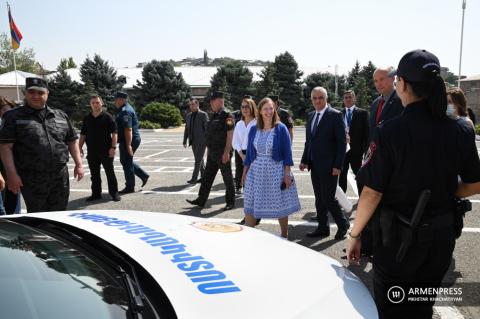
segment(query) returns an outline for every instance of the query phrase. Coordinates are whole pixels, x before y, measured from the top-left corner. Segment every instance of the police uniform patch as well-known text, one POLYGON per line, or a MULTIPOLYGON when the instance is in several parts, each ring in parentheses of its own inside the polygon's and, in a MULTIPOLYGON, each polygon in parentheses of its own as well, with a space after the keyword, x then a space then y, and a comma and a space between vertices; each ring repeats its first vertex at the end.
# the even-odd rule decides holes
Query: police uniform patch
POLYGON ((229 116, 226 120, 227 128, 229 130, 233 129, 234 126, 234 122, 232 118, 230 117, 229 116))
POLYGON ((123 118, 124 121, 127 122, 129 121, 129 116, 128 115, 124 115, 123 118))
POLYGON ((376 149, 376 145, 375 142, 371 142, 369 147, 362 161, 362 167, 366 165, 371 159, 376 149))

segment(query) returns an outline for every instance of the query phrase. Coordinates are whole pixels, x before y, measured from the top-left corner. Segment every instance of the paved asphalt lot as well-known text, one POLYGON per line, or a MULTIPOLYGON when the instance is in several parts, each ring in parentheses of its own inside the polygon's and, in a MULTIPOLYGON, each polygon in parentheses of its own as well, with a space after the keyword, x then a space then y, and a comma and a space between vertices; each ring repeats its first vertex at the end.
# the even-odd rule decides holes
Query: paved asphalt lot
MULTIPOLYGON (((142 131, 142 143, 134 158, 151 176, 146 186, 140 190, 140 181, 137 177, 137 192, 122 196, 121 202, 112 202, 107 192, 106 177, 102 176, 104 196, 102 200, 92 203, 84 201, 90 194, 90 180, 86 158, 84 161, 86 176, 81 182, 71 181, 71 191, 69 209, 120 209, 170 213, 211 218, 219 218, 234 222, 240 221, 243 216, 243 199, 237 196, 236 209, 225 212, 221 210, 224 205, 224 189, 221 174, 217 175, 210 197, 205 208, 200 210, 189 205, 184 199, 195 199, 200 185, 191 186, 185 182, 190 179, 193 166, 193 155, 190 148, 186 149, 182 146, 183 128, 158 132, 142 131)), ((321 239, 306 238, 305 234, 316 227, 315 223, 309 222, 309 218, 314 215, 314 204, 313 191, 309 175, 298 170, 299 161, 303 150, 305 130, 297 127, 294 134, 293 149, 294 162, 296 166, 293 170, 301 200, 302 210, 290 218, 289 240, 293 241, 336 259, 347 267, 344 250, 347 240, 337 241, 333 239, 336 229, 332 229, 330 237, 321 239)), ((449 282, 480 283, 480 270, 478 266, 480 247, 480 196, 475 196, 472 210, 465 219, 465 231, 457 243, 453 261, 447 276, 449 282)), ((477 290, 464 292, 470 295, 476 295, 476 301, 474 306, 455 305, 436 307, 435 318, 480 318, 480 292, 477 285, 477 290)), ((348 268, 356 274, 371 288, 371 264, 365 259, 360 266, 352 266, 348 268)), ((263 221, 257 228, 274 233, 279 233, 279 227, 276 220, 263 221)), ((115 169, 120 189, 123 188, 124 182, 123 172, 117 155, 115 162, 115 169)), ((355 204, 359 196, 353 190, 354 180, 351 175, 347 195, 355 204)), ((72 175, 73 164, 69 163, 72 175)), ((297 271, 301 271, 302 267, 300 263, 297 271)))

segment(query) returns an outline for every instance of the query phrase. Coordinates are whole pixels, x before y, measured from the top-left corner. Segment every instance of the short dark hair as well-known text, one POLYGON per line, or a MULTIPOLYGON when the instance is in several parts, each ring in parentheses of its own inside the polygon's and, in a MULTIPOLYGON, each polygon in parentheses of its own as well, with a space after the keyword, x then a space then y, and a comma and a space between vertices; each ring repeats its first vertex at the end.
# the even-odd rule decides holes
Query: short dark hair
POLYGON ((197 105, 199 102, 197 98, 190 98, 190 102, 196 102, 197 105))
POLYGON ((90 101, 93 99, 99 98, 102 104, 103 104, 103 100, 101 96, 98 94, 94 94, 90 95, 90 101))
POLYGON ((350 94, 354 97, 355 97, 355 93, 353 89, 349 89, 349 90, 344 91, 344 95, 343 93, 344 97, 346 94, 350 94))

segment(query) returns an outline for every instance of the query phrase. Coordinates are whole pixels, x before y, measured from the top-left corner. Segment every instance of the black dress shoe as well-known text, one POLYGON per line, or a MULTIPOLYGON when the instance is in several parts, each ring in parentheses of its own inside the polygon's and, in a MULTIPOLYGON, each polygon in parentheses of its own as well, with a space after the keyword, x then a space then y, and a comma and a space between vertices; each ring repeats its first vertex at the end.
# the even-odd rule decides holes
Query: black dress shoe
POLYGON ((186 199, 186 200, 189 204, 198 206, 202 208, 204 207, 204 204, 201 204, 198 199, 192 200, 186 199))
POLYGON ((235 204, 228 204, 221 210, 226 211, 231 210, 235 208, 235 204))
POLYGON ((98 200, 99 200, 103 197, 100 195, 92 195, 85 200, 88 202, 95 201, 98 200))
POLYGON ((243 218, 240 222, 236 223, 240 225, 245 225, 245 218, 243 218))
POLYGON ((339 227, 336 234, 335 235, 335 239, 338 240, 342 240, 344 239, 347 232, 350 227, 350 223, 347 222, 343 227, 339 227))
POLYGON ((201 183, 202 182, 202 178, 198 179, 197 179, 195 183, 201 183))
POLYGON ((140 179, 142 180, 142 184, 141 187, 144 187, 148 181, 149 177, 148 175, 147 177, 140 179))
POLYGON ((113 194, 115 195, 111 195, 113 201, 120 201, 121 199, 121 198, 118 193, 113 194))
POLYGON ((329 237, 330 235, 330 231, 328 230, 318 228, 312 232, 306 234, 306 236, 311 238, 314 237, 329 237))
POLYGON ((195 180, 191 179, 186 182, 189 184, 196 184, 197 182, 197 180, 195 180))
POLYGON ((132 193, 136 192, 133 190, 135 189, 125 188, 117 193, 121 194, 125 194, 132 193))
POLYGON ((318 219, 316 215, 309 218, 310 221, 315 221, 313 222, 318 221, 318 219))

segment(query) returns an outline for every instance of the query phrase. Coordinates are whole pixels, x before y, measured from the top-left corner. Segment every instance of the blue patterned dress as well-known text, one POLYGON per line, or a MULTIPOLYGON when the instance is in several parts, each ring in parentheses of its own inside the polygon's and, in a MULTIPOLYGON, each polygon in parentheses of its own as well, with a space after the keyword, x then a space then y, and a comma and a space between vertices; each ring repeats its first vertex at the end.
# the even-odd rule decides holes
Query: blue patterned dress
POLYGON ((256 150, 257 154, 256 158, 251 164, 246 178, 244 192, 244 205, 245 213, 253 215, 256 218, 278 218, 285 217, 300 210, 300 204, 297 192, 295 181, 293 181, 290 187, 284 190, 279 189, 284 177, 284 166, 282 161, 278 162, 272 159, 272 153, 275 130, 273 129, 267 131, 257 130, 253 144, 256 150))

